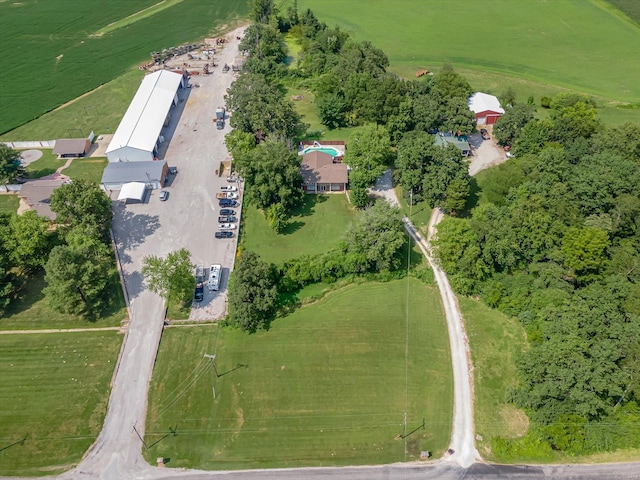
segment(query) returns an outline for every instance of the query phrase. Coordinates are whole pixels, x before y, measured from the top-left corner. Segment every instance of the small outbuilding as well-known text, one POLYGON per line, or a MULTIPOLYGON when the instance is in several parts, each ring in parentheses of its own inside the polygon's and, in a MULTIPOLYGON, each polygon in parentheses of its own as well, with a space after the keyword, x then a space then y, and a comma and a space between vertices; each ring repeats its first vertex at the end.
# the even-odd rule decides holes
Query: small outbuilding
POLYGON ((315 150, 303 155, 300 170, 303 181, 303 190, 309 194, 317 193, 342 192, 346 191, 348 182, 348 168, 346 164, 336 162, 330 154, 315 150))
POLYGON ((495 96, 480 92, 477 92, 468 99, 468 103, 470 110, 474 113, 477 125, 491 125, 496 123, 497 119, 505 113, 505 110, 501 107, 500 102, 495 96))
POLYGON ((434 135, 434 145, 440 146, 444 148, 448 145, 453 145, 460 150, 461 155, 465 157, 471 155, 471 147, 466 136, 461 136, 447 135, 440 133, 434 135))
POLYGON ((101 185, 105 191, 121 190, 124 184, 132 182, 141 182, 145 184, 147 188, 154 189, 162 188, 168 176, 168 169, 167 162, 163 160, 161 161, 133 162, 118 162, 110 163, 106 166, 102 176, 101 185))
POLYGON ((73 139, 60 139, 56 140, 52 153, 57 155, 62 158, 77 157, 84 157, 89 151, 91 147, 91 141, 86 138, 77 138, 73 139))
POLYGON ((141 182, 131 182, 123 185, 118 196, 118 200, 122 200, 126 203, 143 203, 146 192, 146 184, 141 182))

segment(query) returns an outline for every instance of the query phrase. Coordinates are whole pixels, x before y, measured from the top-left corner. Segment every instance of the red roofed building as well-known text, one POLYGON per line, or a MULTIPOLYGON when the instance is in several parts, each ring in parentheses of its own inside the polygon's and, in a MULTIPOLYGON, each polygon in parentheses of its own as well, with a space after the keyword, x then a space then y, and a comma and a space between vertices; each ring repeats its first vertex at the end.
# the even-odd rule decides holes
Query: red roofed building
POLYGON ((491 125, 495 124, 497 120, 505 111, 501 106, 497 97, 487 94, 481 92, 477 92, 468 99, 468 104, 471 111, 475 114, 476 122, 479 125, 491 125))

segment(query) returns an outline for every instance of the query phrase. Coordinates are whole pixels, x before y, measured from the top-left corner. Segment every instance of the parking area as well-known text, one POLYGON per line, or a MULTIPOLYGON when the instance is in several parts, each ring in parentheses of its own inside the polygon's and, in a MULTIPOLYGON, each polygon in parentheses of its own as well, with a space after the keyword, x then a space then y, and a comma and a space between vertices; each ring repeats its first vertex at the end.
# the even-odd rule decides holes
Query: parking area
POLYGON ((487 126, 486 128, 490 137, 488 140, 483 139, 482 135, 479 131, 469 135, 469 142, 472 146, 473 156, 470 156, 469 174, 474 175, 480 171, 504 162, 508 159, 504 151, 495 141, 492 134, 492 126, 487 126))
MULTIPOLYGON (((114 204, 114 232, 129 294, 132 299, 142 291, 141 264, 145 255, 165 256, 169 252, 182 248, 189 250, 194 264, 204 265, 206 269, 212 264, 222 264, 221 290, 212 292, 205 288, 204 300, 193 307, 190 320, 208 320, 221 318, 226 313, 226 289, 230 272, 234 266, 237 238, 237 228, 232 238, 217 239, 219 208, 216 195, 226 183, 226 172, 220 175, 221 162, 228 159, 228 153, 224 144, 224 137, 230 128, 227 121, 224 129, 216 130, 215 109, 224 104, 224 95, 235 77, 232 73, 222 73, 222 68, 217 66, 210 75, 194 77, 191 81, 199 83, 199 88, 182 89, 178 92, 179 104, 163 134, 165 143, 159 154, 170 166, 177 168, 177 174, 171 176, 168 186, 163 189, 169 192, 168 200, 160 201, 161 190, 152 190, 145 203, 128 205, 114 204)), ((237 30, 227 35, 227 43, 220 49, 216 64, 230 64, 237 55, 238 37, 243 31, 237 30)), ((242 184, 234 183, 238 188, 242 195, 242 184)), ((240 207, 234 209, 240 216, 240 207)))

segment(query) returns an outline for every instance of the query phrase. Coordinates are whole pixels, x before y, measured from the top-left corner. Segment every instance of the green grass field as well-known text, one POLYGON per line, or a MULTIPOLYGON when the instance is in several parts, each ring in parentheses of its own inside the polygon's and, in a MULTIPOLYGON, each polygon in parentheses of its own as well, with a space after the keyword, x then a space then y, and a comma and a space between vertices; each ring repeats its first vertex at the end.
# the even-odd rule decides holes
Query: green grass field
POLYGON ((101 181, 103 172, 108 162, 106 158, 102 157, 98 157, 94 158, 80 158, 74 159, 70 166, 62 172, 72 179, 82 179, 94 182, 99 184, 101 181))
POLYGON ((317 254, 325 252, 335 246, 355 217, 355 210, 349 204, 345 195, 332 194, 330 195, 305 195, 303 205, 294 212, 284 233, 279 235, 270 228, 264 215, 253 206, 247 206, 243 214, 242 249, 254 251, 265 261, 277 264, 304 254, 317 254))
POLYGON ((34 179, 53 174, 57 169, 65 164, 66 159, 58 159, 57 155, 53 154, 51 149, 42 149, 40 151, 43 153, 42 157, 26 166, 25 171, 28 178, 34 179))
POLYGON ((0 330, 64 329, 69 328, 89 328, 119 326, 127 314, 123 294, 114 266, 112 277, 112 282, 109 286, 111 303, 110 307, 104 312, 104 316, 94 321, 88 321, 74 315, 58 313, 52 309, 42 291, 46 285, 43 271, 34 273, 27 281, 24 287, 18 294, 18 298, 13 300, 0 319, 0 330))
MULTIPOLYGON (((390 70, 411 78, 420 67, 437 71, 446 60, 469 77, 472 85, 498 95, 512 85, 522 102, 532 93, 538 102, 541 95, 556 89, 569 89, 601 97, 601 103, 625 102, 640 103, 640 83, 633 80, 640 76, 640 64, 630 57, 630 52, 640 50, 640 27, 600 0, 541 2, 537 0, 521 0, 515 4, 510 0, 493 0, 482 2, 474 0, 458 0, 454 9, 448 0, 430 0, 426 2, 407 0, 388 2, 381 0, 356 0, 348 2, 337 0, 299 0, 299 11, 310 7, 317 16, 331 26, 336 24, 350 32, 357 40, 368 40, 387 53, 391 63, 390 70), (476 79, 470 76, 468 70, 476 72, 476 79)), ((604 118, 619 122, 616 112, 626 119, 629 115, 616 109, 604 118)), ((280 4, 292 4, 290 0, 280 4)))
POLYGON ((494 460, 490 448, 491 438, 498 436, 509 438, 524 435, 528 427, 528 419, 525 413, 507 402, 508 389, 516 385, 517 379, 515 361, 520 351, 526 347, 526 339, 524 330, 518 321, 486 306, 478 301, 463 297, 458 297, 461 310, 465 319, 465 325, 470 344, 474 370, 475 392, 475 432, 483 438, 478 443, 479 452, 485 460, 494 460))
MULTIPOLYGON (((114 0, 107 5, 98 0, 77 1, 69 0, 25 0, 21 2, 0 2, 0 31, 12 33, 1 37, 0 42, 5 68, 0 71, 0 133, 6 132, 34 119, 68 101, 111 81, 150 59, 150 52, 198 40, 226 26, 233 24, 247 13, 247 1, 203 0, 167 1, 145 12, 140 11, 158 4, 158 0, 114 0), (94 35, 103 29, 104 35, 94 35), (105 28, 114 23, 115 29, 105 28)), ((79 128, 75 124, 69 123, 64 126, 68 129, 79 128)), ((18 140, 45 140, 49 138, 23 138, 18 140)), ((105 108, 99 115, 109 113, 105 108)), ((112 132, 118 124, 111 124, 112 132)), ((116 113, 122 116, 124 110, 116 113)))
POLYGON ((72 468, 78 462, 99 433, 106 412, 109 392, 109 385, 123 337, 115 332, 83 332, 70 334, 10 335, 0 335, 0 368, 2 375, 0 386, 0 439, 2 451, 0 455, 0 475, 17 476, 34 476, 51 475, 72 468))
POLYGON ((346 287, 317 302, 273 323, 271 329, 251 335, 217 326, 165 329, 151 384, 146 443, 155 445, 144 454, 151 463, 160 455, 170 459, 169 466, 214 469, 386 463, 405 460, 403 441, 394 438, 403 431, 404 411, 408 413, 408 431, 426 422, 426 428, 407 438, 408 460, 417 459, 421 450, 430 450, 438 457, 448 445, 452 416, 452 376, 446 328, 437 290, 410 278, 386 283, 370 283, 346 287), (410 297, 408 359, 405 364, 406 296, 410 297), (217 377, 203 357, 204 352, 216 354, 217 377), (167 436, 170 427, 176 429, 177 436, 167 436))
POLYGON ((19 197, 15 194, 0 194, 0 212, 16 213, 19 205, 19 197))

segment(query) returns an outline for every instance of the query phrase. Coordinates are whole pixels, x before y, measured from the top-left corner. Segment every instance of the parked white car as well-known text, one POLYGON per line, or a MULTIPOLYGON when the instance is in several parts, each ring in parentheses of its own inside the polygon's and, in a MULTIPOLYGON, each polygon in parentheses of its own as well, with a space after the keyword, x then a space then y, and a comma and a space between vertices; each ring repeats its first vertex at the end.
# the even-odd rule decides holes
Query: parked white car
POLYGON ((238 193, 230 192, 232 191, 227 191, 226 194, 226 198, 229 199, 234 199, 234 200, 239 198, 239 197, 238 193))
POLYGON ((221 191, 226 192, 236 192, 238 191, 238 187, 236 186, 222 186, 221 189, 221 191))
POLYGON ((236 228, 236 224, 232 223, 221 223, 223 224, 219 224, 218 227, 221 230, 229 230, 234 229, 236 228))

